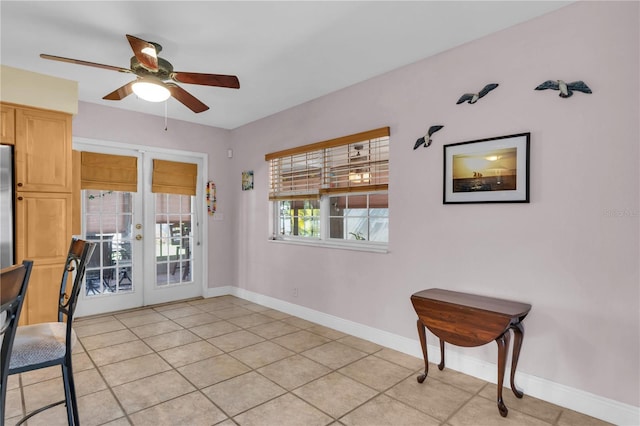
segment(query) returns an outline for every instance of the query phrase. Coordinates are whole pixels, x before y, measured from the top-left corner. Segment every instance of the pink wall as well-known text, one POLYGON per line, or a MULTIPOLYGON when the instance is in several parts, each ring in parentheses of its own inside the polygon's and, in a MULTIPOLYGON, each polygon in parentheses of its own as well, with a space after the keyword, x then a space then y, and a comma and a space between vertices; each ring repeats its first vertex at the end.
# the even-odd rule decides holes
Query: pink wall
MULTIPOLYGON (((238 241, 236 280, 238 287, 416 340, 415 313, 409 301, 410 294, 425 288, 439 287, 515 299, 534 305, 525 323, 526 337, 518 371, 638 407, 639 403, 639 222, 640 212, 638 188, 639 47, 638 2, 579 2, 546 16, 509 29, 234 130, 231 135, 239 162, 232 164, 234 177, 251 168, 255 173, 255 191, 236 192, 238 217, 234 234, 238 241), (389 254, 378 254, 269 243, 267 190, 268 170, 263 154, 380 127, 391 126, 390 227, 389 254), (531 204, 442 205, 442 144, 531 131, 531 204), (592 95, 577 93, 570 99, 559 99, 557 92, 532 90, 545 79, 584 80, 594 90, 592 95), (462 93, 479 89, 491 81, 501 85, 475 105, 454 104, 462 93), (444 124, 430 148, 413 151, 413 144, 432 124, 444 124), (299 297, 293 297, 293 287, 299 288, 299 297)), ((465 350, 466 354, 495 364, 495 345, 465 350)))
MULTIPOLYGON (((172 121, 166 133, 162 118, 82 103, 73 124, 74 136, 209 153, 209 177, 218 183, 218 204, 226 219, 209 223, 209 287, 231 285, 415 340, 415 314, 408 299, 412 293, 432 286, 510 298, 531 303, 534 307, 525 322, 526 336, 518 371, 633 406, 639 406, 640 347, 639 200, 639 4, 635 2, 579 2, 566 8, 231 131, 172 121), (266 153, 380 127, 391 127, 390 241, 388 254, 380 254, 269 243, 266 153), (442 148, 445 144, 531 131, 531 204, 442 205, 442 148), (576 95, 562 100, 552 91, 537 92, 532 89, 546 79, 585 80, 595 93, 576 95), (501 85, 475 105, 454 103, 462 93, 479 89, 491 81, 501 85), (430 148, 413 151, 413 143, 433 124, 445 124, 430 148), (255 191, 240 191, 240 172, 255 170, 255 191), (233 147, 234 159, 226 159, 226 149, 233 147), (299 288, 299 297, 293 298, 293 287, 299 288)), ((496 345, 465 349, 464 354, 495 364, 496 345)))

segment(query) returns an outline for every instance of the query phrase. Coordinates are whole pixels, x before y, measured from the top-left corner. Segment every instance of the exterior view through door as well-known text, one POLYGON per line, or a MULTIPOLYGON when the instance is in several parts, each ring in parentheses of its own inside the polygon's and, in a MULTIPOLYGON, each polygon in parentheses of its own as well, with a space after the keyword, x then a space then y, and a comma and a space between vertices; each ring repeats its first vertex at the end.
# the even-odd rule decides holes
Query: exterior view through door
POLYGON ((78 309, 80 316, 89 315, 195 297, 202 295, 202 227, 199 219, 203 216, 199 210, 203 208, 201 200, 204 157, 187 157, 174 152, 141 152, 137 150, 114 148, 107 151, 103 146, 84 141, 73 144, 81 163, 82 237, 99 244, 87 266, 85 284, 78 309))

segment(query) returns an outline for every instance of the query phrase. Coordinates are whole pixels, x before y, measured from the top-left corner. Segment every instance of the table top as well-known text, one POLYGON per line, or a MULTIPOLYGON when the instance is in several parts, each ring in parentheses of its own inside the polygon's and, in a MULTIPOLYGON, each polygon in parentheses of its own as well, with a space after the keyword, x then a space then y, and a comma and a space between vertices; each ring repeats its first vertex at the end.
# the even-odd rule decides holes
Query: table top
POLYGON ((529 304, 486 296, 476 295, 436 288, 433 288, 414 293, 411 298, 419 298, 459 305, 495 313, 512 317, 519 317, 527 314, 531 310, 531 305, 529 304))

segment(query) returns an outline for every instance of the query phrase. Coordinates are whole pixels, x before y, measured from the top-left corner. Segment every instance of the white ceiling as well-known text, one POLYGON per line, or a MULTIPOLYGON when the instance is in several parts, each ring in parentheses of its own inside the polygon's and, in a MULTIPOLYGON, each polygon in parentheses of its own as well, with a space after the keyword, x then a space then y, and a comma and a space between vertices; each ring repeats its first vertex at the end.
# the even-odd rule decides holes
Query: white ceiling
POLYGON ((166 104, 154 104, 130 96, 120 101, 101 100, 103 96, 134 79, 134 75, 90 67, 41 59, 38 54, 43 53, 128 68, 132 52, 125 33, 163 45, 161 56, 171 62, 176 71, 237 75, 240 81, 240 90, 184 84, 180 85, 211 108, 197 115, 174 99, 168 100, 167 111, 170 118, 230 129, 237 127, 419 60, 562 7, 572 1, 306 1, 98 1, 42 2, 1 0, 0 5, 1 64, 72 80, 79 82, 79 100, 163 116, 166 104))

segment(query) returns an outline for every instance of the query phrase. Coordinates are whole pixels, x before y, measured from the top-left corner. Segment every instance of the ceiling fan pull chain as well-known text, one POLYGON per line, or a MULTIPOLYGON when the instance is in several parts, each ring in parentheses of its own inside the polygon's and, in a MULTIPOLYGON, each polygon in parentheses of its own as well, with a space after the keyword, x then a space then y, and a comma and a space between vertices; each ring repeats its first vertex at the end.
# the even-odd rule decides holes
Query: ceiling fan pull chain
POLYGON ((168 127, 167 122, 167 108, 168 100, 166 100, 165 103, 165 129, 163 130, 167 131, 168 127))

